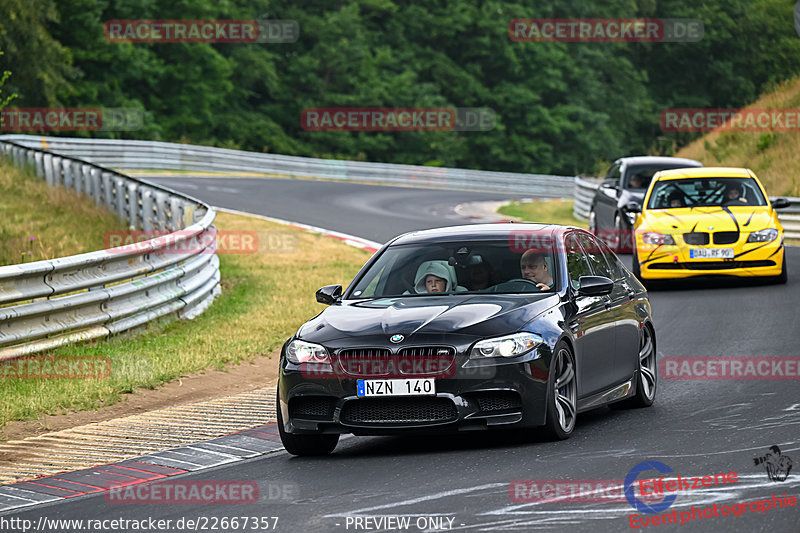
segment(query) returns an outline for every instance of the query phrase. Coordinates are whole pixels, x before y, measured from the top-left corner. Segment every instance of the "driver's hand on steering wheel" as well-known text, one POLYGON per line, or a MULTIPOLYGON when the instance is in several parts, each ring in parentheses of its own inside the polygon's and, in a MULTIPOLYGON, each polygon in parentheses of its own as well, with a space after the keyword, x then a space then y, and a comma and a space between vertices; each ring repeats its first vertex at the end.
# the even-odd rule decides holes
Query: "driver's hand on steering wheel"
POLYGON ((538 288, 542 291, 549 291, 550 289, 551 288, 547 285, 543 283, 537 283, 536 286, 538 288))

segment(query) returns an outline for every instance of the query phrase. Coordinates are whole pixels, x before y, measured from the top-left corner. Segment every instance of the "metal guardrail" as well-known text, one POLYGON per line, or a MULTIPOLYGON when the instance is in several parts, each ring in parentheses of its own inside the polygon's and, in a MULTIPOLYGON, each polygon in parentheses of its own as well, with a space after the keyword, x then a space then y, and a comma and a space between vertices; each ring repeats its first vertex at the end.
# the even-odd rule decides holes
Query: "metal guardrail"
POLYGON ((217 234, 212 224, 216 214, 211 207, 195 199, 164 187, 148 183, 79 159, 28 147, 0 139, 0 157, 7 158, 17 166, 31 168, 50 185, 61 185, 94 198, 97 204, 109 207, 130 224, 132 230, 171 232, 136 244, 54 259, 0 267, 0 361, 35 353, 69 343, 99 338, 136 328, 153 320, 175 314, 182 318, 192 318, 204 311, 220 291, 219 259, 216 254, 216 239, 204 237, 217 234))
POLYGON ((39 137, 27 135, 5 135, 0 138, 35 147, 44 147, 55 152, 88 160, 104 166, 123 169, 154 169, 163 170, 256 172, 291 177, 310 177, 410 185, 417 185, 491 192, 507 192, 546 198, 572 198, 574 177, 487 171, 436 167, 323 159, 259 153, 219 148, 150 141, 39 137))
MULTIPOLYGON (((580 178, 576 178, 575 182, 573 215, 580 220, 588 220, 589 211, 595 192, 599 186, 600 181, 591 181, 580 178)), ((789 197, 790 207, 778 210, 778 216, 784 229, 785 237, 789 239, 800 239, 800 198, 789 197)))

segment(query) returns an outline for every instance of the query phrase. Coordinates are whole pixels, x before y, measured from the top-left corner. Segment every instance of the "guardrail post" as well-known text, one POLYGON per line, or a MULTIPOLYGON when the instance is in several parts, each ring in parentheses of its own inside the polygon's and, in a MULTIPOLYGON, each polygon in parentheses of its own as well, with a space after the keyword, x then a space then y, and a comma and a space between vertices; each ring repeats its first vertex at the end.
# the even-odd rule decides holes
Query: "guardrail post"
POLYGON ((53 186, 54 182, 53 173, 53 169, 56 164, 56 160, 61 158, 55 157, 49 154, 46 154, 43 159, 43 168, 45 180, 48 186, 53 186))
POLYGON ((64 178, 67 171, 70 165, 70 161, 64 158, 59 158, 59 163, 56 169, 54 176, 56 185, 63 186, 64 182, 64 178))
MULTIPOLYGON (((44 169, 42 163, 44 158, 46 154, 36 153, 34 156, 34 166, 35 174, 40 178, 44 177, 44 169)), ((19 165, 20 167, 23 165, 19 165)))
POLYGON ((97 206, 103 205, 103 197, 101 187, 102 187, 101 176, 101 172, 99 169, 92 167, 90 170, 90 178, 93 196, 97 206))
POLYGON ((142 229, 146 231, 151 231, 155 229, 154 218, 154 204, 153 191, 148 187, 141 187, 142 209, 142 229))
POLYGON ((114 195, 113 174, 109 172, 103 171, 101 175, 102 182, 103 196, 103 203, 106 207, 113 210, 116 206, 114 202, 114 195))
POLYGON ((170 207, 169 198, 169 194, 163 191, 154 191, 155 198, 157 226, 159 230, 166 230, 170 226, 168 214, 170 207))
POLYGON ((139 229, 141 226, 139 212, 139 187, 137 183, 129 180, 126 185, 128 205, 128 219, 130 227, 134 230, 139 229))
POLYGON ((127 220, 128 218, 126 195, 127 188, 125 184, 125 179, 120 176, 113 176, 114 190, 114 197, 116 210, 119 220, 127 220))
POLYGON ((80 192, 90 197, 93 193, 92 188, 92 183, 91 179, 92 169, 89 165, 83 165, 82 170, 82 189, 80 192))

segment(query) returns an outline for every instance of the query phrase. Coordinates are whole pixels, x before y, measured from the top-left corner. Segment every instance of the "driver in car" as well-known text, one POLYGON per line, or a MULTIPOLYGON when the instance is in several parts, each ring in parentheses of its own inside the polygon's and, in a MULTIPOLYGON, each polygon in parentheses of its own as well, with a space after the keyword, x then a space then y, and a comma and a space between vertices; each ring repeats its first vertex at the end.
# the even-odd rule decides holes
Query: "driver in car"
POLYGON ((533 281, 540 290, 545 291, 552 290, 554 282, 553 278, 549 271, 547 262, 544 254, 533 250, 528 250, 521 256, 520 265, 522 278, 533 281))
POLYGON ((746 204, 747 200, 743 196, 743 187, 741 183, 737 183, 727 185, 725 191, 723 200, 723 204, 746 204))

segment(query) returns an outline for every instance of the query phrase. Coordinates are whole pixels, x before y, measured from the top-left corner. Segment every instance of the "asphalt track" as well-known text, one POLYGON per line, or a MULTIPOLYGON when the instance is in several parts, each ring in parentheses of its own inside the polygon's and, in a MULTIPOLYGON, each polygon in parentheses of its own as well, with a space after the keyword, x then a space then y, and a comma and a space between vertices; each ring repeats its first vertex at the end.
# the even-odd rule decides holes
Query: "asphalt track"
MULTIPOLYGON (((723 506, 800 493, 800 380, 669 380, 661 379, 655 405, 644 410, 614 411, 604 408, 580 415, 572 439, 557 443, 542 441, 537 434, 505 432, 464 434, 453 437, 349 437, 342 440, 332 456, 324 458, 293 458, 285 452, 183 476, 189 480, 257 481, 262 499, 257 505, 124 505, 107 503, 102 495, 89 495, 5 516, 27 518, 167 519, 244 516, 278 516, 277 531, 379 531, 378 522, 355 520, 388 516, 410 517, 409 531, 529 531, 534 530, 612 532, 631 530, 629 517, 636 512, 627 501, 570 502, 512 501, 509 488, 514 480, 540 480, 537 487, 543 490, 546 480, 622 480, 635 465, 648 460, 661 461, 673 469, 669 476, 701 476, 737 472, 739 481, 724 486, 681 491, 669 511, 685 512, 713 505, 723 506), (772 481, 753 458, 764 455, 775 444, 795 463, 786 481, 772 481), (270 499, 270 487, 290 486, 298 495, 288 499, 270 499), (443 518, 441 528, 428 517, 443 518)), ((216 205, 322 227, 381 242, 403 231, 470 222, 459 217, 451 208, 458 202, 499 199, 501 195, 298 180, 179 178, 156 180, 216 205)), ((800 321, 800 248, 788 249, 789 282, 786 286, 751 283, 682 284, 670 289, 651 292, 660 358, 671 356, 800 356, 796 338, 800 321)), ((647 531, 741 531, 800 532, 800 506, 758 511, 748 507, 745 514, 696 519, 683 525, 651 525, 647 531)))

